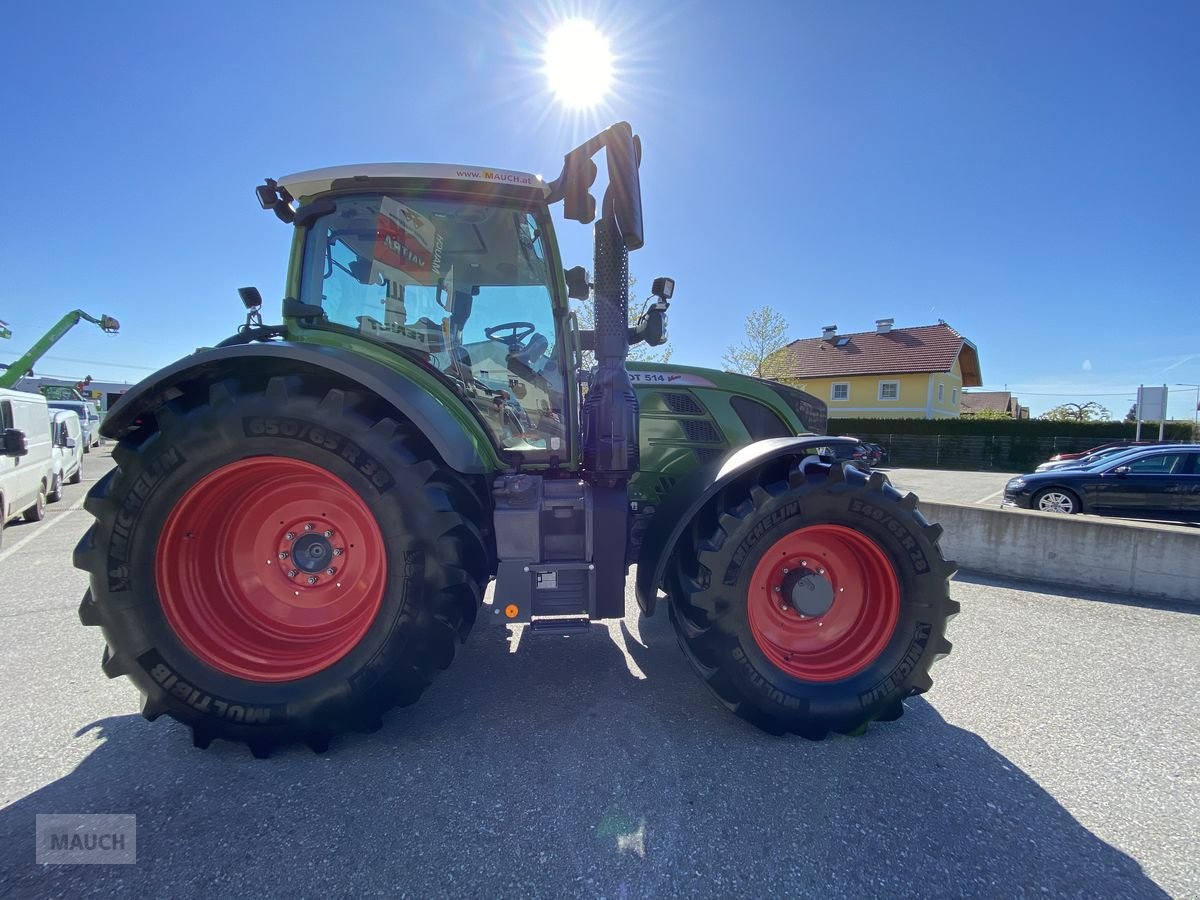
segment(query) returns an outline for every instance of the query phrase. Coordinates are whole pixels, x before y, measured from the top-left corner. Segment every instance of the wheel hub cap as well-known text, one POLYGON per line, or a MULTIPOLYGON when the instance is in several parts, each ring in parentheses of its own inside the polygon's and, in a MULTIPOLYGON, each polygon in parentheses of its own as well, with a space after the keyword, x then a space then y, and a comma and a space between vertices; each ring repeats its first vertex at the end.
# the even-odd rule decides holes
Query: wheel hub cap
POLYGON ((821 574, 802 565, 799 569, 791 571, 784 576, 781 586, 781 594, 789 602, 792 609, 798 614, 805 617, 819 617, 828 612, 834 602, 834 589, 832 583, 821 574))

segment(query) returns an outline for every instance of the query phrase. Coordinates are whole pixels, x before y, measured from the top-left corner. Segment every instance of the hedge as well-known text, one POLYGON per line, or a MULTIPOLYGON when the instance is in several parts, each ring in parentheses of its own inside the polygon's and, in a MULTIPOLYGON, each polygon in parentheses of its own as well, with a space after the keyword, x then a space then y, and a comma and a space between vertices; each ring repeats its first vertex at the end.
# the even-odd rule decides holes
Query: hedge
MULTIPOLYGON (((1134 438, 1135 427, 1117 423, 1062 423, 1039 420, 893 419, 831 419, 828 433, 852 435, 866 441, 880 444, 888 453, 885 465, 936 468, 1028 472, 1057 453, 1078 452, 1112 440, 1134 438)), ((1164 439, 1186 442, 1192 440, 1192 426, 1187 423, 1167 423, 1164 439)), ((1143 422, 1142 439, 1157 439, 1157 425, 1148 428, 1143 422)))
MULTIPOLYGON (((1037 419, 1016 420, 959 418, 929 419, 831 418, 829 422, 830 433, 855 434, 862 432, 905 434, 919 434, 1048 437, 1077 437, 1094 439, 1096 443, 1120 439, 1134 439, 1136 425, 1119 422, 1060 422, 1037 419)), ((1167 422, 1163 439, 1186 442, 1192 440, 1193 424, 1185 422, 1167 422)), ((1142 439, 1158 439, 1158 423, 1142 423, 1142 439)))

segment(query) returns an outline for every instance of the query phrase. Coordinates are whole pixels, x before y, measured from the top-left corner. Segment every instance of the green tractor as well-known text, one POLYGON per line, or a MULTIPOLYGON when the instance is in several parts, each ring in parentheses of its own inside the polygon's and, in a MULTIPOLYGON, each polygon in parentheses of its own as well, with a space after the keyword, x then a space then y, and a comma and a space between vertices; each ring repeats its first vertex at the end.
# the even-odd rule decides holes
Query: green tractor
POLYGON ((75 564, 91 576, 79 617, 105 634, 104 672, 134 681, 149 720, 166 713, 191 727, 197 747, 219 738, 245 742, 257 756, 298 740, 322 752, 337 732, 376 730, 388 708, 416 700, 474 625, 490 581, 495 619, 556 635, 625 615, 626 573, 636 564, 636 596, 646 616, 664 599, 683 653, 722 705, 765 731, 818 738, 901 716, 903 699, 930 688, 929 666, 950 650, 944 625, 958 607, 947 593, 953 567, 938 550, 939 531, 879 473, 863 474, 830 459, 822 404, 800 391, 752 378, 696 368, 626 363, 631 342, 663 343, 673 282, 661 277, 635 327, 628 319, 628 252, 643 245, 638 138, 621 122, 567 154, 556 181, 505 170, 444 165, 379 164, 305 172, 258 186, 259 202, 294 229, 282 325, 263 325, 257 290, 241 289, 248 320, 234 337, 153 374, 123 397, 104 421, 117 466, 91 490, 86 506, 96 520, 76 549, 75 564), (566 219, 595 224, 592 284, 582 268, 562 270, 549 209, 559 201, 566 219), (568 301, 593 296, 595 330, 580 331, 568 301), (605 150, 608 180, 597 220, 592 188, 598 151, 605 150), (597 360, 590 373, 579 371, 584 350, 597 360))

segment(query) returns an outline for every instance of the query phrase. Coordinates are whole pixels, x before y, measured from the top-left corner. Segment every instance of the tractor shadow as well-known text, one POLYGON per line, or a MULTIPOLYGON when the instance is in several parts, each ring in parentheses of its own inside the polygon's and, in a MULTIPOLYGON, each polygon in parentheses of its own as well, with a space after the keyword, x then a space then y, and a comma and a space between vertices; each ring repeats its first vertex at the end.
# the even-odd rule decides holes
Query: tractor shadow
POLYGON ((873 726, 861 739, 834 737, 819 743, 763 735, 721 709, 687 667, 662 609, 657 618, 565 637, 523 636, 517 644, 497 625, 481 627, 419 704, 393 713, 377 735, 341 737, 326 756, 296 746, 260 762, 239 746, 217 741, 209 751, 193 750, 187 729, 163 719, 153 725, 132 714, 84 725, 75 739, 95 746, 76 770, 0 811, 0 889, 12 896, 82 893, 190 896, 222 890, 242 895, 580 896, 740 895, 909 896, 1031 894, 1166 897, 1133 859, 1093 835, 1028 775, 974 734, 949 724, 924 699, 913 699, 899 722, 873 726), (57 812, 136 813, 138 861, 134 866, 38 866, 33 863, 34 815, 57 812))

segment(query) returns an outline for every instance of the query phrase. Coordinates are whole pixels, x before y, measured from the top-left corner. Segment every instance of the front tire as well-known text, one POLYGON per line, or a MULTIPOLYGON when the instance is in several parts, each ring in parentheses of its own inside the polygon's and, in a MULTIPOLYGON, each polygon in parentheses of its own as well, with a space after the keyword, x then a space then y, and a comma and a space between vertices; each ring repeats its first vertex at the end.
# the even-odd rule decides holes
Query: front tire
POLYGON ((915 495, 901 496, 880 472, 868 477, 852 466, 827 466, 785 460, 748 475, 726 488, 680 543, 669 591, 671 617, 686 657, 724 706, 763 730, 821 739, 831 731, 857 735, 873 720, 893 720, 903 714, 903 698, 929 690, 929 666, 952 649, 945 635, 946 623, 960 608, 948 595, 948 580, 956 566, 945 561, 937 545, 940 527, 928 524, 916 509, 915 495))
POLYGON ((62 493, 62 478, 61 474, 55 474, 53 480, 50 491, 47 496, 47 500, 52 503, 57 502, 61 499, 62 493))
POLYGON ((75 472, 67 479, 67 483, 72 485, 80 483, 83 477, 82 471, 83 467, 82 460, 81 460, 75 472))
POLYGON ((84 625, 99 625, 107 642, 102 666, 108 676, 128 675, 143 694, 143 715, 152 720, 164 712, 192 727, 195 745, 206 746, 216 737, 245 742, 261 757, 282 743, 301 740, 321 752, 339 731, 376 731, 387 708, 416 701, 437 671, 451 664, 456 639, 465 636, 476 616, 490 561, 479 528, 483 508, 473 487, 438 462, 428 444, 409 424, 396 421, 370 397, 347 390, 312 385, 299 378, 275 377, 255 387, 232 381, 215 384, 202 398, 186 393, 154 411, 157 432, 123 438, 113 452, 118 465, 93 487, 85 506, 97 519, 76 550, 76 565, 89 571, 91 587, 79 610, 84 625))
POLYGON ((1059 488, 1048 488, 1040 491, 1032 498, 1031 503, 1032 507, 1041 511, 1068 514, 1074 514, 1079 512, 1081 507, 1079 500, 1072 492, 1059 488))

